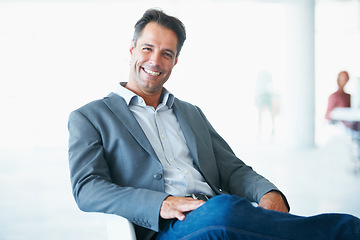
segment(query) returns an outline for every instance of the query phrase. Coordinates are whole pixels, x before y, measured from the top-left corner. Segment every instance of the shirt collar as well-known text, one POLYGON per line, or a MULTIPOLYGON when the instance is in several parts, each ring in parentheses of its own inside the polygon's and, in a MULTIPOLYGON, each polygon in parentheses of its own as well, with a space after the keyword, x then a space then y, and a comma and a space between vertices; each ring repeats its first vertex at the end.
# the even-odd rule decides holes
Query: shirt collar
MULTIPOLYGON (((140 104, 141 100, 144 105, 145 105, 143 98, 139 96, 130 90, 126 88, 125 87, 127 83, 128 82, 120 82, 120 84, 118 85, 115 93, 121 96, 126 102, 128 106, 131 105, 140 104)), ((160 105, 162 105, 166 104, 169 108, 172 108, 174 100, 174 95, 171 93, 165 88, 163 88, 161 96, 162 98, 160 105)))

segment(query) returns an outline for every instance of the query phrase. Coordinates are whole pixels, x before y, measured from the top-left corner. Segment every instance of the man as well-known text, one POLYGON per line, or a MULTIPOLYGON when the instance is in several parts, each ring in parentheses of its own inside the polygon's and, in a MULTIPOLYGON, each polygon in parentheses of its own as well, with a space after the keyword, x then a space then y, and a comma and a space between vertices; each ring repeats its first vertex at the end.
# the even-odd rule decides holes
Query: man
POLYGON ((307 238, 322 239, 318 232, 323 231, 323 240, 336 233, 351 239, 360 228, 358 219, 348 215, 317 216, 312 218, 297 217, 287 213, 289 209, 285 196, 269 181, 255 172, 236 157, 224 140, 216 133, 199 108, 176 98, 163 87, 177 62, 182 45, 186 38, 184 26, 180 21, 157 10, 148 10, 136 24, 133 41, 130 50, 131 57, 130 72, 128 82, 120 84, 116 93, 112 93, 102 100, 94 101, 71 113, 69 120, 69 160, 73 193, 80 210, 120 215, 134 223, 138 239, 245 239, 302 239, 307 238), (257 202, 259 207, 254 207, 250 202, 257 202), (304 228, 311 229, 305 233, 304 228))

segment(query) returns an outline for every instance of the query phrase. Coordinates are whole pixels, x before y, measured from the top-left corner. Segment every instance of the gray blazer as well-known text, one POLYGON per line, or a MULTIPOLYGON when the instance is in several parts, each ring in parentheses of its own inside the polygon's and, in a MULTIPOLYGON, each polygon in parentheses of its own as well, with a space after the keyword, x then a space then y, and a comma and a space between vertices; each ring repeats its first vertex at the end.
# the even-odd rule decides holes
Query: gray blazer
MULTIPOLYGON (((71 113, 69 119, 69 159, 72 189, 75 200, 81 210, 91 212, 99 212, 120 215, 134 223, 137 235, 143 237, 154 231, 159 231, 159 213, 162 202, 169 195, 164 192, 164 182, 162 166, 144 133, 129 109, 124 99, 115 93, 111 93, 103 99, 92 102, 71 113)), ((255 172, 236 157, 228 145, 212 127, 200 109, 195 106, 175 98, 173 109, 183 132, 191 154, 198 169, 212 189, 218 194, 228 193, 238 195, 251 201, 258 202, 263 195, 271 190, 278 190, 275 186, 266 179, 255 172)))

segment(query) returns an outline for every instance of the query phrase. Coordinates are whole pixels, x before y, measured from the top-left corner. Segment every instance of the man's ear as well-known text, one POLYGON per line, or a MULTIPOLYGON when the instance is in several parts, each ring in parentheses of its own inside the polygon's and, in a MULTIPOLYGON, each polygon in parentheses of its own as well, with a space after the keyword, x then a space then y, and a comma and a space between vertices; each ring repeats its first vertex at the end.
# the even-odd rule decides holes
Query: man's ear
POLYGON ((180 54, 178 54, 175 59, 174 66, 177 64, 178 60, 178 58, 180 54))
POLYGON ((134 41, 132 39, 131 43, 129 51, 130 51, 131 55, 133 54, 133 50, 135 47, 134 41))

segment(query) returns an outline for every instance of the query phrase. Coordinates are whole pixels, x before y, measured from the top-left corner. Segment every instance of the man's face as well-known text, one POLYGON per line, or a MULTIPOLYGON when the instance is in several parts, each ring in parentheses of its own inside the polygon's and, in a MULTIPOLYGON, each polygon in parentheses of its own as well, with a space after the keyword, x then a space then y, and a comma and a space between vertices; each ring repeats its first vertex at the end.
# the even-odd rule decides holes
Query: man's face
POLYGON ((131 65, 129 83, 136 88, 135 91, 139 94, 143 93, 146 94, 150 94, 157 93, 162 90, 163 84, 167 81, 170 76, 172 69, 177 64, 177 36, 172 30, 165 28, 153 22, 149 22, 145 27, 141 35, 138 39, 135 47, 133 43, 130 49, 131 55, 131 65))

